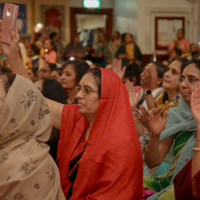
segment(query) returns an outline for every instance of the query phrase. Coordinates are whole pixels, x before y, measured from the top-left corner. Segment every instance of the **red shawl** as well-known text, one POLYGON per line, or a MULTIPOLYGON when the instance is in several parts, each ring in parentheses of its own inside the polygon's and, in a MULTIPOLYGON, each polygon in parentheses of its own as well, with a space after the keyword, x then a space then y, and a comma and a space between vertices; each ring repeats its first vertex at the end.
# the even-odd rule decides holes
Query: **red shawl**
MULTIPOLYGON (((99 108, 88 140, 86 149, 79 163, 78 173, 74 185, 71 199, 82 200, 80 199, 117 200, 137 200, 142 199, 142 193, 143 169, 141 148, 135 128, 127 91, 126 87, 115 73, 106 69, 101 69, 101 96, 99 108)), ((71 184, 67 178, 69 171, 69 164, 72 158, 72 155, 77 146, 82 135, 87 128, 89 123, 83 115, 79 113, 77 105, 66 105, 63 109, 62 120, 60 132, 60 138, 58 148, 58 155, 59 169, 61 178, 62 188, 66 197, 69 188, 71 184)))

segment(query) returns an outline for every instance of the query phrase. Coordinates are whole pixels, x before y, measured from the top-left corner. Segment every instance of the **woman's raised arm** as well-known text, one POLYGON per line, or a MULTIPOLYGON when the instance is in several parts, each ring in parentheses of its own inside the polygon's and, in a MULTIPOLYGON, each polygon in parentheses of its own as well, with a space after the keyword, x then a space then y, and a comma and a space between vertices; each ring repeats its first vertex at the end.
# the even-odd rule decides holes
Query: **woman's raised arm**
POLYGON ((196 91, 192 93, 191 100, 191 111, 194 118, 197 124, 197 128, 196 143, 194 150, 194 151, 192 159, 192 169, 191 176, 194 177, 200 169, 200 87, 196 87, 195 90, 196 91))
MULTIPOLYGON (((19 53, 19 40, 20 38, 18 33, 18 29, 16 27, 15 31, 11 29, 10 28, 10 32, 12 39, 12 40, 11 44, 8 44, 2 43, 2 47, 5 54, 7 58, 11 68, 12 72, 23 76, 31 81, 23 65, 22 60, 19 53)), ((45 98, 50 110, 52 119, 53 125, 55 128, 60 129, 62 113, 62 110, 64 105, 51 100, 45 98)), ((1 21, 0 19, 0 23, 1 25, 1 21)), ((1 34, 0 36, 1 38, 1 34)))
POLYGON ((45 98, 46 101, 49 107, 51 113, 52 123, 53 121, 53 126, 58 129, 60 129, 61 124, 62 112, 64 104, 59 103, 49 99, 45 98))
POLYGON ((161 113, 160 115, 162 108, 160 107, 157 109, 153 109, 148 120, 148 123, 150 131, 150 138, 149 142, 146 147, 144 160, 149 168, 153 168, 159 166, 162 162, 166 155, 170 149, 172 144, 173 144, 173 138, 171 137, 169 137, 161 141, 160 140, 160 134, 163 130, 165 126, 167 119, 168 111, 166 111, 164 112, 162 117, 161 118, 161 113))

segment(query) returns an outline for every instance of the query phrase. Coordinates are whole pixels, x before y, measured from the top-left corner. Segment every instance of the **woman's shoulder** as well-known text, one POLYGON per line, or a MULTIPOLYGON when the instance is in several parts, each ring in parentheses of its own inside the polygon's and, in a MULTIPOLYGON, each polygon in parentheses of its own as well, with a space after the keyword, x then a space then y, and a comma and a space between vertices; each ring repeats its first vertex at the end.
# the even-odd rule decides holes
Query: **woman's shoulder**
POLYGON ((71 105, 64 105, 63 107, 61 121, 61 130, 66 129, 64 128, 71 124, 74 124, 82 118, 83 116, 84 115, 80 114, 78 106, 75 104, 71 105))
POLYGON ((184 39, 183 42, 185 45, 190 45, 190 43, 188 39, 184 39))
POLYGON ((82 115, 78 112, 78 108, 77 104, 72 104, 70 105, 66 104, 63 106, 62 115, 62 119, 70 117, 77 117, 75 116, 79 114, 82 115))

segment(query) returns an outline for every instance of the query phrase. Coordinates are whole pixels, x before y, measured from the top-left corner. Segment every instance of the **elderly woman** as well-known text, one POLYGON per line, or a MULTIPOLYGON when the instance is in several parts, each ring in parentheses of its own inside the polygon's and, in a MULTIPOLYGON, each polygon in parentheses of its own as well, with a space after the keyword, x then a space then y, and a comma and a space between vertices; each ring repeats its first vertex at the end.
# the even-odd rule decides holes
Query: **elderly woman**
POLYGON ((200 147, 200 125, 199 127, 200 121, 200 100, 199 102, 200 94, 200 86, 195 88, 195 90, 192 94, 191 99, 191 111, 194 118, 197 124, 196 145, 195 143, 195 147, 193 143, 193 152, 194 152, 191 160, 187 163, 181 171, 175 177, 173 183, 174 181, 175 196, 177 200, 188 200, 186 199, 195 200, 200 199, 199 183, 200 177, 200 153, 199 155, 200 147))
MULTIPOLYGON (((109 70, 96 68, 88 71, 83 77, 76 88, 78 105, 65 105, 46 99, 51 112, 53 127, 60 129, 60 139, 58 149, 58 161, 62 188, 67 199, 134 199, 138 200, 142 198, 142 157, 140 145, 134 125, 127 91, 125 86, 116 74, 109 70)), ((2 45, 14 72, 20 72, 23 76, 28 77, 22 66, 20 57, 18 53, 18 42, 19 36, 14 31, 10 31, 13 38, 11 45, 2 45)))

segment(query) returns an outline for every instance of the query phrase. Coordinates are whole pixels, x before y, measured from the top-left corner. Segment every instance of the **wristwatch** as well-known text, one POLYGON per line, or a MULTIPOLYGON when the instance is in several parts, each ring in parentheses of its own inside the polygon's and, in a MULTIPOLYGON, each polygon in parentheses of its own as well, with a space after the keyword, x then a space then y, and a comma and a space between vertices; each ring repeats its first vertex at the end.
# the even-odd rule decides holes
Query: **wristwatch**
POLYGON ((146 90, 148 91, 143 91, 144 96, 145 95, 147 95, 151 94, 151 90, 146 90))

